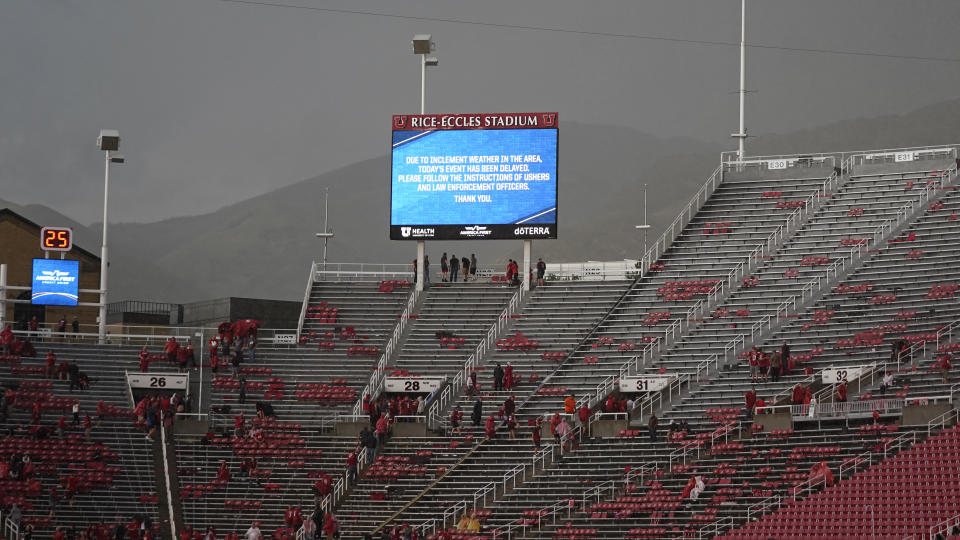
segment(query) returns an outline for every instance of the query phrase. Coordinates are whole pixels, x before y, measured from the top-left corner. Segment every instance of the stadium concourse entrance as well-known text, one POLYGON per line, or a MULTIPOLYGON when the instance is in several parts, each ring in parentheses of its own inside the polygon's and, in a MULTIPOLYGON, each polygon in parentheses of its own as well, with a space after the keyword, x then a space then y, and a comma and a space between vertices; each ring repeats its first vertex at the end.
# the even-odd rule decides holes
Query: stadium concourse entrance
POLYGON ((40 321, 45 321, 45 305, 36 305, 29 303, 31 299, 31 291, 27 290, 20 293, 15 300, 22 300, 27 302, 25 303, 18 302, 14 303, 13 320, 15 329, 22 330, 27 330, 29 322, 34 316, 40 321))

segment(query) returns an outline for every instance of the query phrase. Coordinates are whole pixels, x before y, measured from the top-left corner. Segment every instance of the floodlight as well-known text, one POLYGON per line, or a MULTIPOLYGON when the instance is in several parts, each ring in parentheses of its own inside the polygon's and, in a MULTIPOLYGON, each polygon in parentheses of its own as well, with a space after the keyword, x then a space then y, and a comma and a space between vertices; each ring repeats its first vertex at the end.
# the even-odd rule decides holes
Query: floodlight
POLYGON ((435 44, 432 40, 430 34, 419 34, 414 36, 412 43, 413 52, 416 54, 428 54, 434 50, 435 50, 435 44))
POLYGON ((108 152, 110 163, 116 163, 120 164, 125 162, 125 157, 121 153, 114 151, 110 151, 108 152))
POLYGON ((438 59, 435 57, 426 57, 425 60, 425 65, 429 67, 437 66, 438 64, 438 59))
POLYGON ((112 129, 101 129, 97 142, 99 149, 103 151, 115 151, 119 149, 119 144, 120 138, 118 130, 112 129))

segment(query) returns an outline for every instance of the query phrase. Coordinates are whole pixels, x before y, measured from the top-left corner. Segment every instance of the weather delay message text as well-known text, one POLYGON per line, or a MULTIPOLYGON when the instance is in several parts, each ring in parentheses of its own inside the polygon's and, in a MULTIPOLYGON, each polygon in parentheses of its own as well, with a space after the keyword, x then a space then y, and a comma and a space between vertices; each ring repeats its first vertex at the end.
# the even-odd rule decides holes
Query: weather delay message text
POLYGON ((507 238, 555 238, 557 202, 557 134, 555 114, 547 126, 543 113, 527 115, 457 115, 453 117, 408 117, 402 126, 441 127, 421 130, 398 129, 396 118, 393 134, 391 204, 391 237, 397 239, 435 238, 480 239, 507 238))

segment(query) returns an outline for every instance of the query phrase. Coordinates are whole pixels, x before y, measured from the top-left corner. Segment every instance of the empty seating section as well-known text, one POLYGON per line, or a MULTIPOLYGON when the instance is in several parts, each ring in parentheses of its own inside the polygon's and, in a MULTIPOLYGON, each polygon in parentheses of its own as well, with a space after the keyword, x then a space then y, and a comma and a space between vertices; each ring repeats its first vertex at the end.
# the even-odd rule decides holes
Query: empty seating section
POLYGON ((255 402, 268 400, 283 421, 317 425, 337 412, 349 413, 359 398, 358 394, 368 382, 372 368, 382 353, 405 306, 410 290, 407 284, 387 287, 375 282, 314 282, 306 312, 301 343, 294 345, 269 345, 263 342, 258 345, 254 362, 250 363, 244 358, 238 371, 244 382, 233 376, 228 362, 222 361, 212 385, 212 404, 219 410, 227 411, 227 417, 241 411, 249 417, 255 416, 255 402), (245 404, 239 403, 240 384, 245 384, 245 404))
POLYGON ((658 365, 679 368, 694 365, 713 354, 722 353, 726 344, 746 331, 766 316, 775 316, 781 303, 790 299, 814 278, 825 275, 826 269, 833 262, 851 254, 850 239, 872 239, 874 231, 886 221, 895 218, 902 206, 917 198, 917 193, 905 188, 908 182, 938 182, 943 170, 953 164, 940 160, 916 162, 912 168, 894 173, 875 172, 869 175, 855 169, 848 178, 843 177, 838 191, 830 194, 827 200, 796 234, 768 259, 725 301, 713 310, 694 331, 687 333, 676 346, 663 355, 658 365), (864 210, 851 216, 850 209, 864 210))
POLYGON ((435 284, 428 290, 394 363, 395 369, 414 375, 452 376, 463 367, 464 362, 497 319, 517 289, 513 287, 480 283, 464 284, 435 284))
POLYGON ((960 429, 954 427, 932 437, 926 441, 819 493, 789 505, 727 534, 723 538, 765 539, 770 538, 853 538, 858 537, 903 538, 925 533, 929 527, 955 515, 960 507, 960 429))
POLYGON ((249 430, 261 429, 261 433, 238 438, 228 429, 211 433, 204 439, 177 437, 176 447, 179 493, 185 523, 200 531, 212 524, 220 535, 232 532, 243 533, 253 521, 260 521, 265 535, 272 534, 276 529, 284 527, 285 510, 290 506, 301 509, 306 516, 313 511, 317 499, 315 485, 325 474, 334 481, 345 472, 347 454, 357 446, 357 438, 320 434, 314 428, 288 422, 254 419, 245 421, 249 430), (242 471, 243 461, 255 458, 255 466, 248 474, 242 471), (229 475, 223 477, 218 473, 222 462, 226 462, 229 475))
MULTIPOLYGON (((958 204, 957 195, 950 189, 941 203, 931 204, 912 226, 865 261, 861 268, 833 287, 828 294, 804 312, 791 317, 778 332, 758 344, 770 353, 786 341, 796 362, 793 375, 775 383, 771 379, 752 385, 745 351, 740 354, 738 362, 674 407, 670 414, 696 420, 705 403, 742 407, 744 394, 754 385, 760 398, 769 399, 806 377, 804 369, 818 373, 823 367, 865 365, 888 360, 893 339, 921 339, 940 326, 958 318, 958 308, 949 304, 949 287, 940 290, 933 287, 960 283, 960 272, 942 263, 956 251, 945 239, 947 234, 960 230, 960 224, 950 218, 958 204), (906 257, 926 237, 929 261, 906 257), (931 290, 940 296, 930 299, 931 290)), ((912 197, 903 178, 937 178, 948 163, 932 162, 918 172, 853 176, 794 238, 756 273, 758 283, 741 288, 696 330, 665 355, 665 361, 690 357, 690 351, 712 351, 767 314, 775 312, 780 302, 807 283, 816 266, 786 267, 791 262, 811 256, 834 258, 848 248, 837 239, 871 230, 912 197), (852 216, 843 209, 854 203, 865 212, 852 216), (877 217, 868 226, 859 221, 870 214, 877 217), (797 276, 785 277, 790 270, 799 270, 797 276)))
MULTIPOLYGON (((534 289, 520 313, 514 315, 504 335, 498 341, 495 348, 476 369, 480 393, 494 410, 510 394, 514 394, 519 405, 538 387, 540 382, 571 354, 578 344, 615 304, 631 284, 627 281, 552 281, 534 289), (513 381, 502 391, 494 392, 493 372, 498 362, 504 368, 510 364, 513 381)), ((471 396, 463 395, 458 403, 465 415, 469 416, 472 400, 471 396)))
MULTIPOLYGON (((834 173, 833 168, 809 167, 765 175, 726 172, 723 181, 658 261, 656 268, 637 282, 624 300, 549 381, 548 386, 578 395, 591 391, 608 376, 615 375, 625 362, 652 344, 665 339, 665 333, 672 324, 685 318, 690 307, 716 290, 718 286, 739 263, 746 262, 750 252, 763 242, 785 222, 794 210, 777 208, 777 201, 803 201, 817 193, 834 173), (717 229, 716 222, 725 223, 717 229)), ((542 397, 526 406, 547 410, 552 406, 550 397, 542 397)), ((676 369, 695 367, 689 362, 682 362, 676 369)))
POLYGON ((15 502, 23 511, 24 523, 34 523, 38 537, 50 538, 55 526, 75 527, 78 532, 91 525, 104 524, 112 529, 119 516, 125 525, 135 516, 147 517, 158 531, 159 524, 153 443, 144 437, 144 431, 135 426, 124 373, 137 368, 138 347, 51 342, 35 343, 37 358, 5 358, 0 368, 0 375, 8 403, 8 417, 0 425, 0 460, 8 464, 12 456, 29 456, 35 470, 30 478, 22 481, 5 477, 0 486, 0 497, 4 505, 15 502), (57 355, 57 364, 74 361, 90 382, 89 389, 69 391, 69 381, 45 377, 46 354, 49 350, 57 355), (71 410, 74 403, 79 403, 79 425, 74 425, 71 410), (32 422, 35 403, 40 403, 41 416, 38 423, 32 422), (87 414, 91 420, 90 438, 87 442, 84 426, 87 414), (61 417, 65 418, 66 429, 62 436, 57 433, 61 417), (104 414, 100 424, 97 418, 98 405, 101 401, 104 414), (57 502, 51 517, 51 497, 57 502), (74 495, 72 505, 67 501, 70 493, 74 495))
POLYGON ((454 466, 472 447, 471 441, 433 438, 394 438, 378 453, 374 463, 363 471, 359 482, 353 487, 349 496, 340 502, 337 510, 343 526, 345 537, 359 536, 376 528, 418 495, 427 487, 454 466))

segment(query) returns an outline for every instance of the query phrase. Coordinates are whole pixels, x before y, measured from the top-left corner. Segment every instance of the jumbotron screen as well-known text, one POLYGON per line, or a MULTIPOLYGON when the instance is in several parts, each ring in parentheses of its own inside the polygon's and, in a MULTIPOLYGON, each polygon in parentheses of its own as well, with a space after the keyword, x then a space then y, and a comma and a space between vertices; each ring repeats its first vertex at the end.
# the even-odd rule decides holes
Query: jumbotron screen
POLYGON ((394 240, 455 239, 524 239, 557 238, 557 170, 558 122, 557 113, 513 113, 509 114, 399 115, 393 116, 390 238, 394 240))

